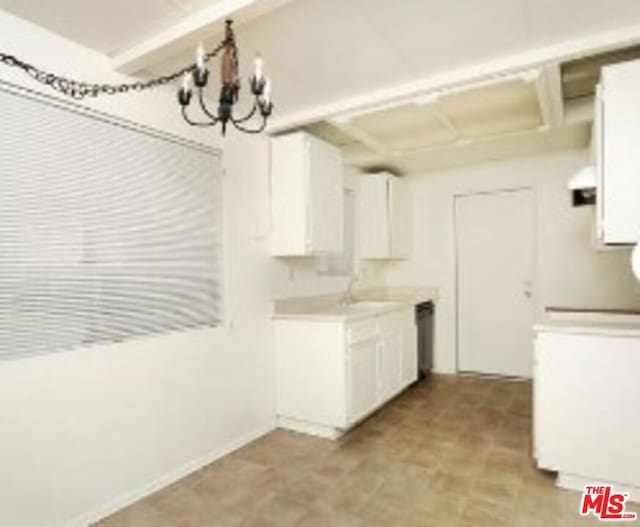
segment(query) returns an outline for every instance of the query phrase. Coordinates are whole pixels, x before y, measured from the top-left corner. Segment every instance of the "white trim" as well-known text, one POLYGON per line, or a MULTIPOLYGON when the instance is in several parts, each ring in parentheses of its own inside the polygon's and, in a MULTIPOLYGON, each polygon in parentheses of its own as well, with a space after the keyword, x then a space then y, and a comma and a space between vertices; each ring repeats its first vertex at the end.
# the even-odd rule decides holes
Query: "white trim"
POLYGON ((334 440, 337 439, 343 435, 344 431, 334 427, 310 422, 293 418, 278 416, 277 420, 278 428, 281 428, 318 437, 334 440))
POLYGON ((87 527, 128 506, 164 488, 228 454, 272 431, 276 428, 275 421, 270 421, 233 441, 171 471, 150 482, 143 485, 85 513, 65 524, 65 527, 87 527))
POLYGON ((301 110, 273 120, 267 128, 268 133, 278 133, 316 121, 366 111, 370 108, 388 104, 393 101, 411 100, 442 89, 450 89, 473 82, 480 82, 492 77, 518 73, 531 68, 536 68, 589 55, 640 43, 640 24, 595 34, 546 46, 429 76, 418 80, 381 89, 356 96, 301 110))
POLYGON ((225 19, 233 17, 236 26, 256 19, 291 2, 293 0, 221 0, 209 7, 195 12, 185 18, 181 22, 114 57, 112 61, 113 69, 123 74, 134 74, 172 56, 178 51, 190 45, 197 45, 198 41, 223 32, 225 19))

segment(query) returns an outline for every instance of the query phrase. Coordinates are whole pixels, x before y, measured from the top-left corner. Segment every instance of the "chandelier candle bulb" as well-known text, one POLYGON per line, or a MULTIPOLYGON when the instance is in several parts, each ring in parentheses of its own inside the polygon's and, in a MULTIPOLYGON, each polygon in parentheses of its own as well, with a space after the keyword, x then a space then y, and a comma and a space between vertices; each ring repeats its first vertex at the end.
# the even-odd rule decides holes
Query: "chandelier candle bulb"
POLYGON ((202 43, 200 43, 197 49, 196 54, 196 63, 198 70, 203 71, 205 68, 205 52, 202 43))
POLYGON ((254 77, 256 81, 260 81, 262 79, 263 75, 263 65, 264 63, 262 57, 258 54, 255 59, 254 77))
POLYGON ((191 96, 191 77, 189 73, 185 73, 183 77, 183 81, 181 86, 178 91, 178 99, 179 103, 183 108, 190 104, 191 96))
POLYGON ((263 100, 266 104, 270 103, 272 88, 271 81, 268 79, 266 79, 263 95, 263 100))

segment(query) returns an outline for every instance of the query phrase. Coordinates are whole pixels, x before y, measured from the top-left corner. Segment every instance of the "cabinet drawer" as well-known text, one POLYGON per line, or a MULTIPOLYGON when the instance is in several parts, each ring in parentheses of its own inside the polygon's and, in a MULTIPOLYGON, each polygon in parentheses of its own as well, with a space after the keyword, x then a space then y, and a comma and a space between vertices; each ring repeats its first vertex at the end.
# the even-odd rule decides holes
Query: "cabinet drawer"
POLYGON ((378 333, 378 326, 376 317, 370 319, 354 322, 348 324, 346 333, 347 337, 347 341, 349 344, 366 340, 376 337, 378 333))
POLYGON ((410 327, 415 324, 414 308, 408 308, 403 310, 393 312, 382 315, 379 318, 379 326, 381 334, 399 330, 403 328, 410 327))

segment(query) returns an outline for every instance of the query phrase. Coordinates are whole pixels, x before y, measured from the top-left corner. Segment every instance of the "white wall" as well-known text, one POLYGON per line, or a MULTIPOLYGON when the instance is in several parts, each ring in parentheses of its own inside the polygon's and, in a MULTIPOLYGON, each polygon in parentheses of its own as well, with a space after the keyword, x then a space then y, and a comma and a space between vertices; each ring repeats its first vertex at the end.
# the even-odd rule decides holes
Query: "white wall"
MULTIPOLYGON (((230 321, 226 328, 195 331, 26 359, 0 362, 0 526, 42 527, 84 523, 167 481, 228 449, 274 426, 274 366, 269 319, 272 297, 324 293, 344 289, 346 278, 316 277, 310 263, 287 264, 269 257, 268 149, 266 139, 240 136, 233 131, 222 141, 217 130, 195 130, 181 122, 173 87, 152 92, 89 101, 90 106, 169 132, 222 147, 226 175, 224 181, 224 218, 226 230, 227 304, 230 321)), ((112 73, 105 58, 0 11, 0 28, 3 49, 57 73, 104 83, 124 80, 112 73)), ((41 90, 22 75, 2 67, 0 79, 41 90)))
POLYGON ((428 174, 408 176, 414 219, 413 253, 410 260, 392 265, 386 275, 387 285, 417 285, 438 287, 440 296, 436 311, 436 329, 435 370, 452 373, 455 369, 455 270, 453 223, 453 196, 457 194, 527 186, 535 189, 537 214, 536 311, 537 320, 542 319, 545 306, 605 307, 640 307, 640 288, 632 276, 629 263, 630 251, 595 252, 591 245, 593 207, 572 208, 566 184, 571 175, 588 161, 587 151, 577 150, 551 154, 539 157, 489 163, 428 174))

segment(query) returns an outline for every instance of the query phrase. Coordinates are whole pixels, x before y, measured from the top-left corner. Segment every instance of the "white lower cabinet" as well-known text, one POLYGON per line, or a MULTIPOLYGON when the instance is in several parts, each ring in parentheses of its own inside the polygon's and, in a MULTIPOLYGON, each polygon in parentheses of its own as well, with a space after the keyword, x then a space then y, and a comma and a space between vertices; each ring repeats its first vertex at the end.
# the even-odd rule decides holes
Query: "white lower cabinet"
POLYGON ((636 416, 640 407, 640 386, 637 381, 640 368, 640 332, 619 330, 618 334, 596 334, 593 330, 559 331, 551 329, 537 331, 534 355, 534 415, 533 424, 534 454, 538 467, 558 472, 557 486, 578 490, 593 482, 613 484, 620 491, 629 492, 631 500, 640 501, 640 425, 636 416))
POLYGON ((277 412, 279 426, 320 436, 335 438, 389 400, 417 379, 417 339, 413 306, 388 313, 382 313, 352 322, 336 320, 332 321, 308 319, 279 319, 274 321, 277 361, 277 412))
POLYGON ((403 335, 401 330, 390 332, 381 337, 378 353, 379 383, 379 399, 387 399, 391 397, 401 388, 400 381, 402 342, 403 335))
POLYGON ((404 386, 411 384, 417 380, 418 376, 418 372, 415 366, 417 358, 416 328, 413 326, 405 329, 402 340, 401 363, 400 384, 404 386))
POLYGON ((346 360, 347 370, 347 422, 354 422, 366 415, 375 408, 378 400, 377 377, 378 366, 377 362, 378 340, 374 337, 349 346, 348 355, 346 360))

